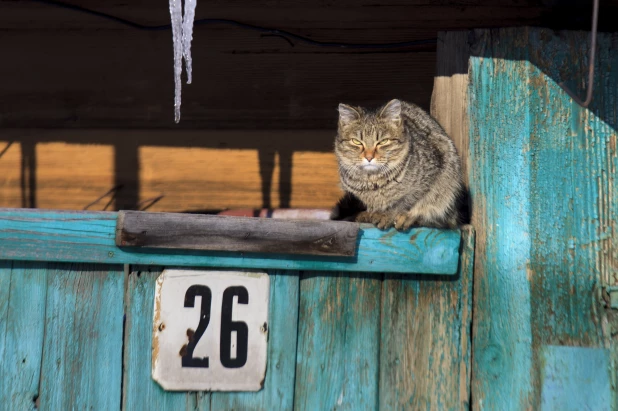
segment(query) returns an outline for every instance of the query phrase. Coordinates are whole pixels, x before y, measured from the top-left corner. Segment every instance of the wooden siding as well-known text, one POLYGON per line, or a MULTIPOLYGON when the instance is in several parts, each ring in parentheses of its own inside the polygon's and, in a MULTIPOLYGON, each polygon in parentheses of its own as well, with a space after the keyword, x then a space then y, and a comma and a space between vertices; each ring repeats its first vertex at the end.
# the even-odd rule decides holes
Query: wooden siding
POLYGON ((458 410, 465 407, 469 385, 471 292, 474 236, 470 230, 464 230, 461 262, 455 282, 449 277, 385 277, 381 274, 350 274, 285 271, 271 271, 268 368, 263 390, 255 393, 226 393, 164 392, 150 377, 150 357, 154 290, 156 279, 162 268, 157 266, 135 266, 124 272, 119 265, 62 264, 0 261, 0 332, 0 370, 10 384, 0 385, 0 400, 12 408, 119 409, 151 408, 166 410, 201 409, 303 410, 316 406, 321 409, 392 409, 399 406, 416 408, 437 404, 444 410, 458 410))
MULTIPOLYGON (((585 386, 586 371, 550 364, 598 364, 601 357, 610 362, 605 367, 615 367, 617 316, 610 307, 607 287, 616 283, 614 274, 618 255, 616 181, 616 146, 618 70, 618 36, 607 34, 599 35, 594 97, 590 109, 585 109, 573 102, 557 83, 564 81, 583 96, 587 65, 588 37, 586 33, 568 32, 557 33, 540 29, 505 29, 474 32, 469 66, 470 182, 474 207, 473 223, 478 233, 476 252, 473 333, 474 352, 472 394, 473 408, 510 410, 538 409, 550 399, 555 382, 560 380, 573 387, 566 390, 573 398, 568 404, 581 404, 578 386, 585 386), (584 347, 578 351, 560 350, 554 346, 584 347)), ((593 402, 586 404, 593 409, 617 408, 615 384, 610 385, 604 370, 598 370, 593 402), (603 408, 597 408, 600 398, 605 399, 603 408)))

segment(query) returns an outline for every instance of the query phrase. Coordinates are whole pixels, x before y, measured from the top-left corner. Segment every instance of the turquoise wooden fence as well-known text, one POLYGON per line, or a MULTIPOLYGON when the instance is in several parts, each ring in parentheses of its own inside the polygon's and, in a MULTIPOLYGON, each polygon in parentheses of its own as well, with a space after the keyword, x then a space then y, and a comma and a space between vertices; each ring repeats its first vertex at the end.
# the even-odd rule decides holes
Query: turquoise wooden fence
POLYGON ((616 187, 618 103, 618 37, 600 34, 594 98, 589 110, 576 105, 557 83, 564 81, 583 95, 588 40, 585 33, 562 33, 526 28, 465 32, 456 56, 467 56, 466 72, 451 73, 467 76, 469 138, 465 142, 477 242, 468 228, 456 233, 422 229, 406 234, 385 233, 363 226, 355 258, 337 258, 118 249, 113 241, 116 214, 0 210, 0 400, 0 406, 12 409, 299 409, 375 409, 602 410, 617 409, 618 264, 616 187), (154 281, 164 267, 172 266, 266 268, 271 276, 268 363, 264 388, 256 393, 166 393, 150 378, 154 281))
POLYGON ((611 286, 615 286, 618 256, 617 215, 616 127, 618 123, 618 35, 599 34, 593 101, 588 110, 574 102, 558 84, 563 81, 583 97, 587 78, 588 34, 579 32, 556 33, 549 30, 524 28, 472 32, 471 57, 469 63, 470 183, 474 205, 474 225, 477 230, 473 332, 474 355, 472 392, 473 408, 496 410, 542 409, 547 410, 618 409, 616 389, 618 316, 610 304, 611 286))
POLYGON ((345 260, 326 258, 305 259, 297 256, 241 256, 233 254, 152 250, 132 251, 114 246, 115 213, 87 213, 0 209, 0 304, 0 408, 14 410, 30 409, 53 410, 174 410, 185 409, 216 410, 244 410, 387 409, 416 408, 466 409, 469 399, 471 295, 474 236, 468 228, 453 232, 422 229, 403 234, 363 227, 356 258, 345 260), (211 267, 230 266, 267 268, 271 278, 267 375, 262 390, 254 393, 165 392, 151 377, 151 345, 155 280, 164 267, 176 266, 211 267), (378 267, 382 273, 363 273, 373 268, 378 267))

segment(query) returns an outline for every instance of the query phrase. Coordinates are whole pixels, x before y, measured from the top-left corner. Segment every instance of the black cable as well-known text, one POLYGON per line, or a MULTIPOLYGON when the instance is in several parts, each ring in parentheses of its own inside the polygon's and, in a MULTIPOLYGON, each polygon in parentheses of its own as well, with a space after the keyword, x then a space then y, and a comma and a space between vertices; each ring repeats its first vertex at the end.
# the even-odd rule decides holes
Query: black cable
MULTIPOLYGON (((352 43, 326 42, 318 41, 283 30, 262 27, 227 19, 199 19, 194 21, 194 25, 219 24, 226 24, 241 28, 259 32, 265 35, 284 37, 293 47, 294 43, 290 39, 310 45, 321 47, 353 49, 382 49, 405 48, 424 45, 437 44, 436 38, 402 42, 374 44, 352 43)), ((140 30, 153 31, 167 30, 171 29, 171 24, 152 26, 143 25, 129 20, 103 13, 55 0, 30 0, 35 2, 67 9, 99 17, 140 30)))

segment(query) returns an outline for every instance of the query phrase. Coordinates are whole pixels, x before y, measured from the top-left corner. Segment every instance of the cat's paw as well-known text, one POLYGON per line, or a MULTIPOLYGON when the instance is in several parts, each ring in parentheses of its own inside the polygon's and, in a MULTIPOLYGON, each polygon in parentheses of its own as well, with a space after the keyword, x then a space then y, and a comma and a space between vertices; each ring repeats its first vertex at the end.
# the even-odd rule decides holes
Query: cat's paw
POLYGON ((380 212, 368 212, 366 211, 361 213, 356 217, 356 221, 364 223, 370 223, 374 225, 378 228, 382 230, 392 228, 395 222, 392 215, 388 213, 380 212))
POLYGON ((396 230, 401 231, 405 231, 417 224, 417 218, 404 213, 405 214, 400 214, 395 217, 395 219, 394 226, 396 230))
POLYGON ((356 215, 354 221, 361 223, 372 223, 372 214, 374 214, 367 211, 363 211, 356 215))

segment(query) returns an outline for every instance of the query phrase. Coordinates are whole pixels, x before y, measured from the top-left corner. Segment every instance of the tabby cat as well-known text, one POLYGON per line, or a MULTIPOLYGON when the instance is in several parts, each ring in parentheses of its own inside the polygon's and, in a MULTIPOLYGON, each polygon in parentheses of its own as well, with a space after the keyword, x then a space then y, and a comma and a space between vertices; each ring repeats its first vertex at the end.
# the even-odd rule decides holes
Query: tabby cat
POLYGON ((338 160, 341 186, 345 194, 333 211, 331 219, 348 220, 371 223, 383 230, 394 226, 398 230, 406 230, 412 226, 451 228, 463 223, 462 209, 464 192, 462 181, 460 160, 453 142, 436 121, 418 106, 395 99, 375 112, 361 108, 340 104, 338 109, 339 113, 338 134, 335 141, 335 153, 338 160))

